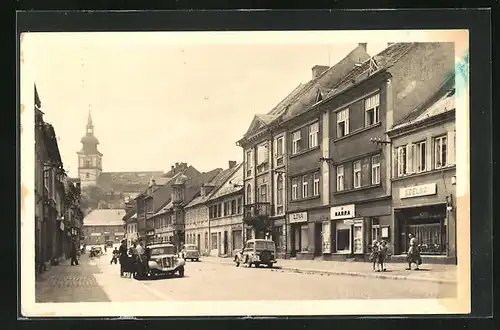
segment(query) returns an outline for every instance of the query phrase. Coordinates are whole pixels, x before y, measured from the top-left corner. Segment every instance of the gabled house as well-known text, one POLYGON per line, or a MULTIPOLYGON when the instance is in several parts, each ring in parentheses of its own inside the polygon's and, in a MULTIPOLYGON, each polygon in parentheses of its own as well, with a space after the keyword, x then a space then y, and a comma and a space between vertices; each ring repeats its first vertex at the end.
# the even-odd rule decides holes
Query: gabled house
MULTIPOLYGON (((227 181, 228 176, 232 173, 233 169, 236 165, 236 161, 229 161, 228 169, 220 171, 215 177, 201 185, 199 192, 195 198, 184 207, 185 213, 185 227, 186 243, 192 244, 196 244, 203 255, 208 255, 210 252, 210 240, 209 236, 210 232, 209 213, 209 208, 206 203, 212 194, 222 185, 227 181)), ((239 204, 239 209, 242 209, 242 202, 240 199, 239 204)))
POLYGON ((205 203, 208 208, 208 229, 210 244, 210 255, 217 256, 226 256, 233 255, 234 250, 243 248, 243 166, 234 162, 230 162, 228 170, 224 170, 217 187, 211 193, 208 199, 205 203))
MULTIPOLYGON (((291 196, 288 192, 292 183, 289 177, 290 166, 292 161, 291 151, 296 158, 292 170, 292 176, 307 174, 313 175, 321 169, 321 173, 325 169, 318 165, 319 151, 319 144, 323 143, 321 133, 325 131, 320 125, 320 114, 317 107, 326 97, 336 83, 356 64, 369 58, 364 45, 359 45, 343 59, 332 67, 317 65, 312 68, 312 79, 305 84, 301 84, 266 115, 256 115, 244 136, 236 143, 243 148, 244 158, 244 179, 245 199, 244 221, 255 237, 262 238, 269 233, 283 256, 290 255, 290 229, 285 218, 289 207, 294 207, 289 202, 291 196), (316 137, 315 141, 309 142, 309 137, 316 137), (290 135, 290 129, 294 130, 294 136, 290 135)), ((302 214, 302 208, 309 206, 295 201, 295 211, 302 214)), ((298 244, 298 248, 293 251, 300 252, 300 232, 292 245, 298 244)), ((304 244, 308 234, 308 229, 305 227, 304 244)), ((329 202, 321 200, 320 204, 329 202)), ((303 226, 302 222, 295 222, 303 226)))
POLYGON ((456 191, 456 142, 454 76, 450 76, 447 82, 440 87, 433 96, 412 111, 388 130, 393 155, 392 170, 392 202, 394 213, 393 229, 387 233, 394 236, 394 255, 403 255, 408 249, 408 234, 411 233, 416 237, 424 263, 439 262, 457 264, 456 238, 456 210, 457 206, 456 191))
POLYGON ((325 258, 356 258, 363 259, 367 257, 368 245, 373 239, 383 239, 394 245, 396 232, 392 217, 391 178, 391 165, 395 158, 386 135, 386 131, 435 94, 454 72, 454 43, 394 43, 378 54, 357 65, 338 82, 321 102, 320 106, 328 122, 329 143, 322 145, 323 163, 329 165, 330 213, 327 219, 322 219, 320 224, 308 227, 316 231, 308 237, 320 238, 322 243, 309 243, 308 252, 318 256, 317 248, 322 247, 321 255, 325 258))

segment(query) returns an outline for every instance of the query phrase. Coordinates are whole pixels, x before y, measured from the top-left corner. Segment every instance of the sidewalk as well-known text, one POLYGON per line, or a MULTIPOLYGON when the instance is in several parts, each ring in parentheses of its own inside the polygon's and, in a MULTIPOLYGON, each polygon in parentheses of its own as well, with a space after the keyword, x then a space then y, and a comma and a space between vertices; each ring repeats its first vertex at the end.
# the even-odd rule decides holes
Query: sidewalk
MULTIPOLYGON (((388 263, 386 267, 387 272, 373 272, 371 263, 365 262, 333 261, 309 260, 290 260, 278 259, 275 271, 281 271, 327 275, 342 275, 383 278, 388 279, 406 280, 425 281, 439 283, 457 283, 457 265, 443 265, 437 264, 421 265, 419 271, 411 270, 413 271, 405 270, 408 264, 398 263, 388 263)), ((235 266, 231 258, 203 257, 202 262, 218 263, 235 266)))
POLYGON ((110 301, 107 295, 97 281, 94 275, 100 273, 99 268, 89 264, 89 259, 87 255, 82 255, 77 266, 70 266, 70 259, 62 261, 58 266, 53 266, 46 272, 40 275, 35 282, 35 302, 40 303, 49 302, 53 303, 70 302, 106 302, 110 301))

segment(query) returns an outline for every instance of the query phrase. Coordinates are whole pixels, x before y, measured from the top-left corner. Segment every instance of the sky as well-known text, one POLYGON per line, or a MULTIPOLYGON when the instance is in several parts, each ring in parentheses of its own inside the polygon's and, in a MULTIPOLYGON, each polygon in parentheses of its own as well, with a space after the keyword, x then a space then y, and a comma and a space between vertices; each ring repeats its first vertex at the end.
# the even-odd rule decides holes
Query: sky
MULTIPOLYGON (((235 144, 247 130, 255 114, 268 112, 298 85, 311 79, 313 65, 333 65, 355 48, 358 43, 346 42, 336 43, 326 37, 323 42, 292 41, 272 43, 265 40, 237 38, 238 42, 197 42, 188 36, 172 38, 163 33, 121 33, 42 33, 33 38, 37 56, 33 58, 36 83, 46 120, 54 125, 64 166, 71 177, 77 176, 77 152, 81 147, 80 140, 84 133, 89 111, 91 111, 96 136, 100 142, 99 149, 103 154, 103 171, 167 171, 174 162, 186 162, 201 171, 208 171, 218 167, 227 168, 229 160, 242 161, 242 149, 235 144)), ((373 56, 386 47, 386 43, 368 43, 368 52, 373 56)))

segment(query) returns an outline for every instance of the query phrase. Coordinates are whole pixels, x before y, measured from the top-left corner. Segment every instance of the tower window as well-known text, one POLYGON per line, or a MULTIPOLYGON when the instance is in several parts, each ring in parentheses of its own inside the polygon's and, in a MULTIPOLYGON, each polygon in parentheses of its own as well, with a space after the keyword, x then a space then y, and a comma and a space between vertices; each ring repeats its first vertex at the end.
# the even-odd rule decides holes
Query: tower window
POLYGON ((89 173, 86 173, 86 178, 89 178, 89 173))
POLYGON ((87 167, 91 167, 91 163, 90 160, 85 160, 85 166, 87 167))

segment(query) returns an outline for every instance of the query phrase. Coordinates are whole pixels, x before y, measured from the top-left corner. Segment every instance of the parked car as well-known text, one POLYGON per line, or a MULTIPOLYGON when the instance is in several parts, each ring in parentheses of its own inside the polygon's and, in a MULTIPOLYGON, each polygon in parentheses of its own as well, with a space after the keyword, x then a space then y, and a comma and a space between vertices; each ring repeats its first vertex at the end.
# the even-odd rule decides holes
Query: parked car
POLYGON ((237 268, 242 264, 246 264, 249 268, 254 264, 256 268, 263 264, 268 266, 270 269, 276 262, 276 246, 274 241, 266 239, 252 239, 247 241, 244 248, 239 252, 235 255, 234 261, 237 268))
POLYGON ((103 251, 101 247, 99 246, 92 246, 90 249, 90 257, 97 257, 103 255, 103 251))
POLYGON ((180 277, 183 277, 185 272, 184 265, 185 267, 185 260, 179 257, 176 253, 176 248, 173 244, 165 243, 155 244, 148 246, 150 250, 150 258, 148 262, 149 270, 147 275, 148 277, 165 276, 171 276, 176 274, 180 277))
POLYGON ((198 248, 197 245, 193 244, 184 244, 180 254, 183 259, 189 259, 192 261, 200 261, 200 253, 198 248))

